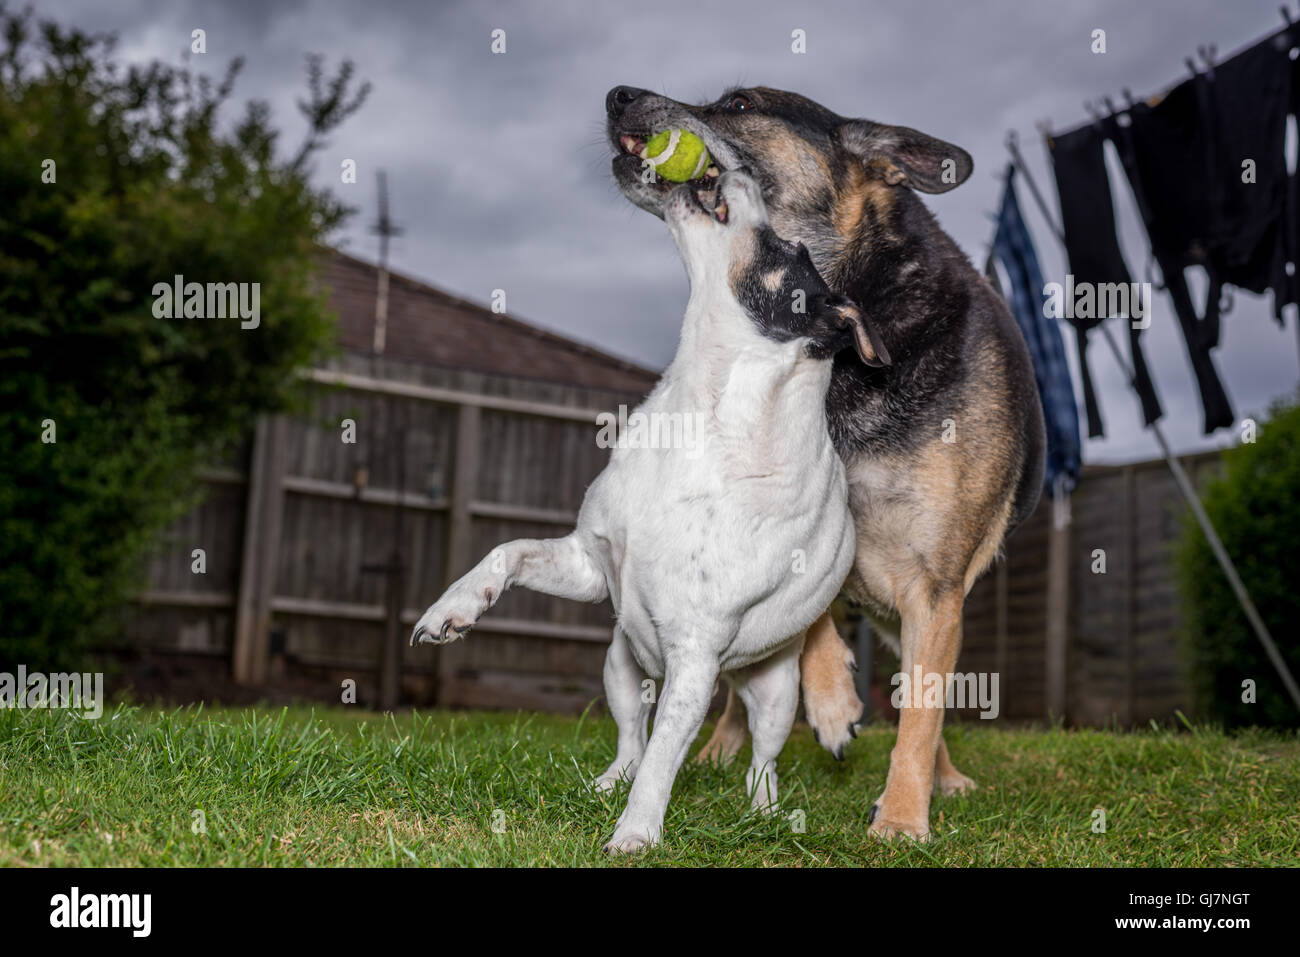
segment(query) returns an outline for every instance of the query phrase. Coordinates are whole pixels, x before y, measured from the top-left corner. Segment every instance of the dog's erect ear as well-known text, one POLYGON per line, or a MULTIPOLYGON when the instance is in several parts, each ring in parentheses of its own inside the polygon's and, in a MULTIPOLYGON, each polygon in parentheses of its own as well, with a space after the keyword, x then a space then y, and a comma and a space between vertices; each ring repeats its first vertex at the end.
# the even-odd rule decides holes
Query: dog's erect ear
POLYGON ((965 181, 973 170, 973 160, 967 152, 959 147, 909 128, 875 123, 867 120, 847 120, 836 130, 841 144, 868 165, 880 169, 886 182, 892 185, 898 184, 928 193, 946 192, 965 181))
POLYGON ((849 330, 852 336, 854 348, 862 362, 869 366, 878 367, 892 365, 892 360, 877 331, 855 303, 846 297, 834 294, 826 298, 825 306, 839 328, 849 330))

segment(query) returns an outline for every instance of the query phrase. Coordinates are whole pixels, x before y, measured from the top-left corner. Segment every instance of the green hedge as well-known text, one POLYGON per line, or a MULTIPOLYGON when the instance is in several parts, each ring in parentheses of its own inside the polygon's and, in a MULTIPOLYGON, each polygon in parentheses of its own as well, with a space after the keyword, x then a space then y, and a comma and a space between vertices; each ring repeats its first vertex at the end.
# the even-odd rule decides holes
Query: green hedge
MULTIPOLYGON (((1300 673, 1300 404, 1278 401, 1258 428, 1256 440, 1223 453, 1224 475, 1204 489, 1204 505, 1253 600, 1295 677, 1300 673)), ((1175 554, 1184 613, 1187 662, 1199 712, 1229 726, 1300 727, 1300 716, 1241 608, 1199 527, 1189 513, 1175 554), (1243 702, 1243 681, 1254 681, 1256 703, 1243 702)))
POLYGON ((295 370, 317 359, 333 343, 333 318, 313 281, 321 243, 349 212, 331 195, 310 186, 307 163, 324 135, 360 104, 366 89, 349 101, 350 65, 327 83, 316 60, 309 61, 310 97, 299 105, 308 122, 308 138, 292 159, 280 159, 266 104, 250 103, 240 120, 221 118, 240 65, 236 60, 219 83, 159 63, 128 67, 114 61, 112 42, 0 9, 0 664, 50 670, 83 665, 82 650, 115 637, 144 552, 166 525, 194 502, 196 468, 245 435, 259 412, 291 408, 297 397, 295 370), (260 283, 260 324, 243 329, 238 318, 157 318, 153 286, 180 274, 189 282, 260 283))

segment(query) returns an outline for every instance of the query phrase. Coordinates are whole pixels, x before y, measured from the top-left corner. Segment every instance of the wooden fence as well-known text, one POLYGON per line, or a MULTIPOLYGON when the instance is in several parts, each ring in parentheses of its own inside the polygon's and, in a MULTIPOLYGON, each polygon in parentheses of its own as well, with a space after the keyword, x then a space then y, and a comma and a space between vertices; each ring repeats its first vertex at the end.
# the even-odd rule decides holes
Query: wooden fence
MULTIPOLYGON (((412 623, 447 584, 503 540, 562 535, 572 526, 587 486, 609 456, 596 442, 595 414, 638 399, 625 394, 465 372, 350 353, 313 376, 316 401, 307 415, 264 420, 241 460, 205 473, 205 501, 172 528, 148 567, 148 584, 128 628, 127 676, 142 694, 223 699, 297 697, 337 701, 350 678, 362 704, 581 710, 601 694, 601 672, 613 611, 513 590, 478 625, 471 640, 441 647, 406 645, 412 623), (206 573, 194 573, 194 548, 205 550, 206 573), (346 419, 355 421, 355 442, 343 442, 346 419)), ((1004 555, 970 593, 960 670, 999 673, 1002 718, 1019 721, 1061 717, 1074 724, 1140 723, 1188 706, 1177 650, 1177 608, 1169 552, 1183 508, 1163 461, 1089 469, 1073 498, 1059 626, 1053 638, 1048 584, 1051 508, 1047 500, 1008 543, 1004 555), (1105 553, 1106 572, 1092 572, 1097 549, 1105 553)), ((893 660, 875 655, 877 682, 887 700, 893 660)), ((1198 479, 1216 467, 1216 454, 1184 460, 1198 479)))
MULTIPOLYGON (((1171 719, 1179 709, 1189 713, 1191 705, 1179 648, 1179 608, 1171 551, 1179 534, 1185 506, 1163 459, 1126 465, 1086 467, 1079 487, 1071 498, 1071 518, 1064 535, 1066 554, 1061 621, 1061 667, 1051 668, 1049 572, 1053 517, 1047 498, 1007 543, 1002 557, 974 587, 966 603, 963 649, 957 670, 1000 674, 1001 716, 1012 720, 1063 719, 1074 725, 1135 724, 1171 719)), ((1219 453, 1210 452, 1181 459, 1198 487, 1219 470, 1219 453)))
POLYGON ((312 374, 314 401, 308 415, 262 420, 240 466, 207 470, 205 501, 171 529, 148 567, 149 586, 129 627, 131 657, 147 659, 127 671, 144 693, 174 693, 166 678, 197 672, 170 685, 187 688, 209 686, 218 697, 239 697, 234 688, 247 687, 337 700, 344 680, 355 680, 361 703, 580 709, 600 693, 603 656, 612 623, 612 608, 568 602, 520 590, 509 592, 475 630, 473 640, 439 648, 406 646, 410 627, 446 585, 504 539, 559 536, 571 529, 587 486, 603 467, 609 453, 597 445, 596 413, 639 401, 638 396, 347 354, 340 362, 312 374), (193 549, 205 550, 206 574, 193 572, 193 549), (214 672, 228 666, 235 687, 225 687, 214 672))

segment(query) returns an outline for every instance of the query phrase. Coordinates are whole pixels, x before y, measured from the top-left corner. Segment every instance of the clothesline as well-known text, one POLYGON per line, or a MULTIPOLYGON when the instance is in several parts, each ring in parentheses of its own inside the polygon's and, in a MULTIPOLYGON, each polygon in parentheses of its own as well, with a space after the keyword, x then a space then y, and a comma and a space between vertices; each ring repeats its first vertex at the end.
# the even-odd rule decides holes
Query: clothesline
MULTIPOLYGON (((1297 709, 1300 710, 1300 690, 1239 575, 1231 558, 1211 522, 1188 475, 1174 455, 1158 423, 1153 421, 1148 423, 1179 489, 1193 513, 1246 616, 1297 709)), ((1018 148, 1018 141, 1014 133, 1008 134, 1007 145, 1012 162, 1024 178, 1045 221, 1065 252, 1065 234, 1054 220, 1043 197, 1018 148)), ((1122 355, 1111 331, 1103 321, 1099 326, 1113 356, 1136 392, 1137 384, 1132 368, 1122 355)))

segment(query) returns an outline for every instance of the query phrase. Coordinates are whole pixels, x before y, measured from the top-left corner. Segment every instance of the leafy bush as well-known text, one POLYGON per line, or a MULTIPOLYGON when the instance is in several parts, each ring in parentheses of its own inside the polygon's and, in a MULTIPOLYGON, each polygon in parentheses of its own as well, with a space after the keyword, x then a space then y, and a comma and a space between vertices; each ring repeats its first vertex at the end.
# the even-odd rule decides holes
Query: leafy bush
MULTIPOLYGON (((1224 452, 1224 476, 1207 486, 1203 498, 1207 512, 1293 675, 1300 673, 1300 404, 1279 401, 1272 406, 1268 420, 1259 426, 1257 441, 1224 452)), ((1199 711, 1230 726, 1300 727, 1300 716, 1241 608, 1200 529, 1189 512, 1176 556, 1185 621, 1188 664, 1199 711), (1256 703, 1243 702, 1243 681, 1255 681, 1256 703)))
POLYGON ((350 212, 327 193, 310 187, 306 165, 325 135, 360 105, 368 87, 349 99, 350 63, 327 81, 316 58, 309 60, 310 97, 298 104, 308 122, 307 139, 291 159, 280 159, 266 104, 252 101, 237 122, 219 120, 241 65, 236 60, 219 83, 158 62, 126 68, 114 61, 113 42, 0 9, 0 663, 53 671, 74 664, 81 649, 113 637, 143 551, 165 525, 193 503, 196 469, 246 433, 259 412, 288 409, 297 395, 295 370, 317 359, 333 340, 333 320, 313 279, 321 242, 350 212), (156 317, 154 287, 179 275, 187 282, 260 283, 260 324, 245 329, 239 319, 156 317))

